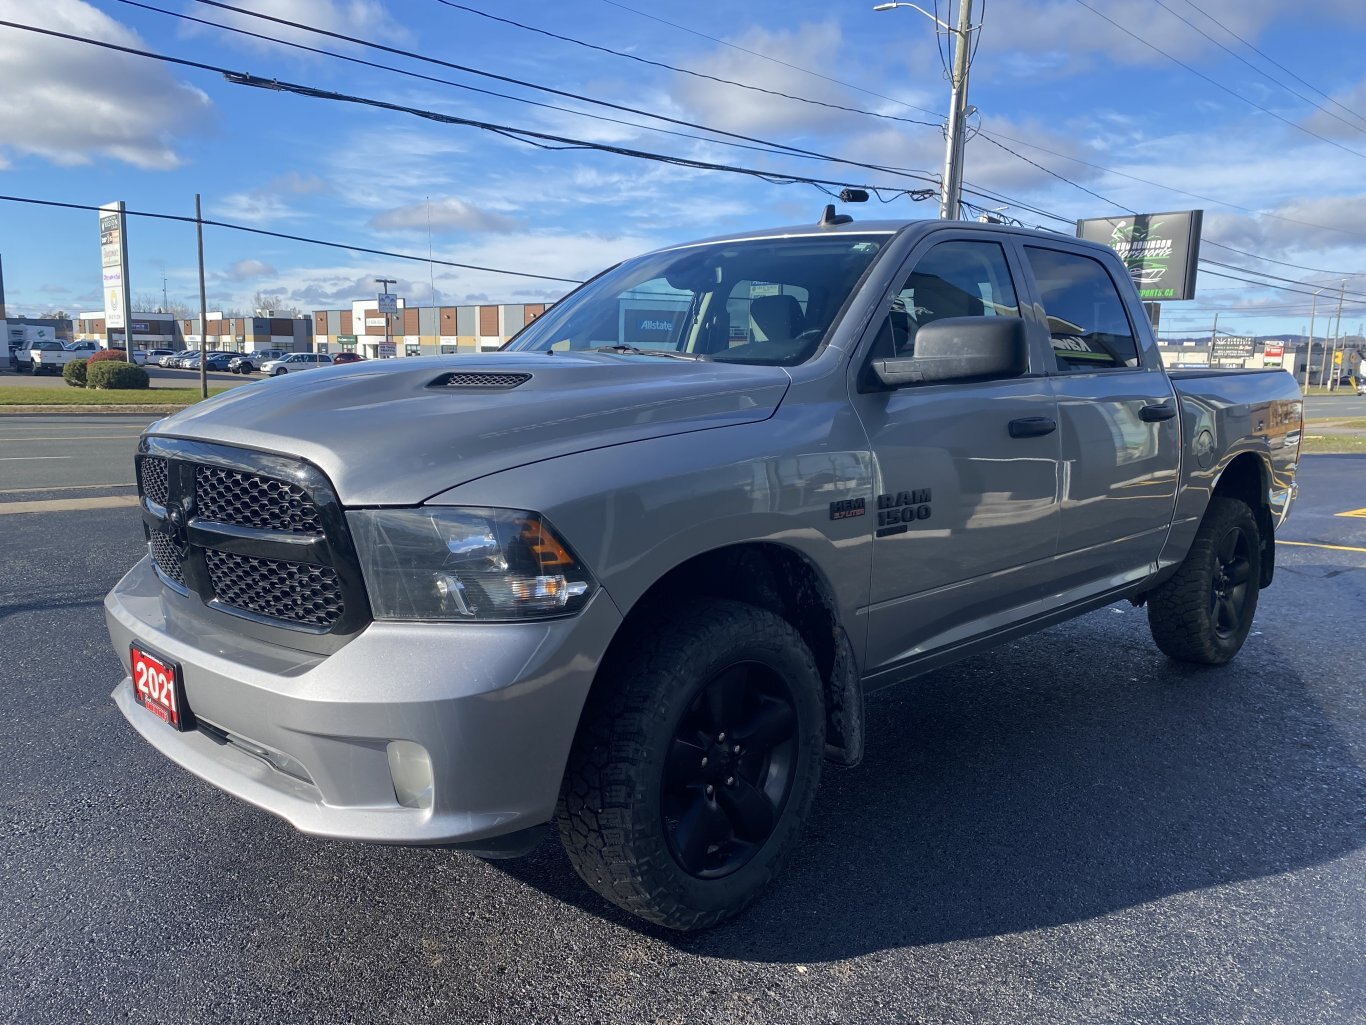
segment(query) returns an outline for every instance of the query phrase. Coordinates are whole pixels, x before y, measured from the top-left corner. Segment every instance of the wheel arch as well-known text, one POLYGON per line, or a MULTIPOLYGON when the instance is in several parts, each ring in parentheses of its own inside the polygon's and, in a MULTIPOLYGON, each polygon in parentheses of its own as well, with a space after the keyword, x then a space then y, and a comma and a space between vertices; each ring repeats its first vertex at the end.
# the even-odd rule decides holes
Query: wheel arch
POLYGON ((693 555, 661 574, 627 611, 604 655, 585 705, 592 701, 597 688, 607 686, 608 668, 641 629, 648 629, 652 618, 667 614, 668 607, 682 601, 705 599, 730 599, 763 608, 783 618, 797 630, 812 653, 821 677, 826 716, 826 758, 844 765, 856 765, 862 758, 864 738, 861 677, 854 648, 840 620, 833 588, 814 561, 793 547, 767 540, 733 543, 693 555))
POLYGON ((1251 451, 1245 451, 1235 456, 1221 471, 1213 488, 1212 497, 1229 497, 1244 502, 1252 511, 1258 526, 1261 555, 1259 587, 1263 589, 1270 585, 1274 576, 1275 560, 1275 539, 1274 520, 1270 507, 1271 466, 1265 456, 1251 451))

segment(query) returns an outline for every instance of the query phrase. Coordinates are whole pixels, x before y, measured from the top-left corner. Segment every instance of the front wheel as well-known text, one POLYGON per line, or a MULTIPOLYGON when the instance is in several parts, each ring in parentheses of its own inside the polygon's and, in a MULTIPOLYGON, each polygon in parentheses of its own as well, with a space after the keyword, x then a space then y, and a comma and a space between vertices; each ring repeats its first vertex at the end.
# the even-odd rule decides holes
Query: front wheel
POLYGON ((288 372, 284 367, 274 369, 272 376, 280 376, 285 374, 288 372))
POLYGON ((641 918, 678 931, 707 928, 743 910, 780 870, 795 844, 818 785, 824 746, 824 706, 821 678, 802 636, 782 618, 763 609, 732 601, 713 600, 685 606, 642 627, 628 650, 608 664, 583 714, 556 809, 560 835, 571 863, 586 883, 606 899, 641 918))
POLYGON ((1210 665, 1225 664, 1237 654, 1250 631, 1258 600, 1261 569, 1261 538, 1255 515, 1245 502, 1225 497, 1214 497, 1210 503, 1190 550, 1177 572, 1148 596, 1148 615, 1151 632, 1159 648, 1170 657, 1182 661, 1210 665))

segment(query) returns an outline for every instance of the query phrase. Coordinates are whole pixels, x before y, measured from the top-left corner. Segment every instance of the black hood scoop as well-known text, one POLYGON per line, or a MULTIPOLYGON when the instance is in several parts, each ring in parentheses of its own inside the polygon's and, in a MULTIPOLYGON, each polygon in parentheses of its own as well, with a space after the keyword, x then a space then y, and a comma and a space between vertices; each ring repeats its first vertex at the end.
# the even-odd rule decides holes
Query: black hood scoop
POLYGON ((532 375, 528 373, 506 372, 488 372, 469 371, 443 373, 429 382, 428 387, 433 388, 486 389, 510 389, 515 388, 531 379, 532 375))

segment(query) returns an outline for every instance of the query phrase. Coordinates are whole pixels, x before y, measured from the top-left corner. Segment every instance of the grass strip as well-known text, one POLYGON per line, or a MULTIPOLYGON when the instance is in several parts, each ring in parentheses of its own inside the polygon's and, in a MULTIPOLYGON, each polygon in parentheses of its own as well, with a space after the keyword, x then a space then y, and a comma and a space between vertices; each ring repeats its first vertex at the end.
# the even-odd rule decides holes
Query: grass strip
MULTIPOLYGON (((11 406, 111 407, 128 406, 172 406, 185 407, 201 400, 199 388, 164 388, 129 390, 96 390, 73 388, 43 388, 0 386, 0 407, 11 406)), ((210 388, 210 397, 228 388, 210 388)))

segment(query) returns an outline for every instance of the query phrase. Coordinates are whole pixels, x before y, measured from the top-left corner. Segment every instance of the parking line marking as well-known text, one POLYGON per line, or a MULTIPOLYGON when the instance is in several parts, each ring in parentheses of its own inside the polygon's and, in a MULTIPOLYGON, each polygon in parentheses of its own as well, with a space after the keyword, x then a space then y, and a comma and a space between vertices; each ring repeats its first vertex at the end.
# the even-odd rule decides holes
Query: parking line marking
POLYGON ((1366 519, 1366 508, 1363 508, 1341 512, 1335 515, 1339 517, 1361 518, 1366 519))
POLYGON ((137 482, 127 482, 125 483, 105 483, 72 485, 5 489, 0 489, 0 495, 15 494, 40 493, 59 491, 135 487, 137 482))
POLYGON ((0 457, 0 461, 13 461, 36 460, 69 459, 75 457, 69 456, 30 456, 26 457, 0 457))
POLYGON ((1317 548, 1336 551, 1340 551, 1366 553, 1366 547, 1341 546, 1328 544, 1307 542, 1302 542, 1282 540, 1277 540, 1276 544, 1317 548))
POLYGON ((100 497, 65 499, 40 500, 0 503, 0 516, 15 514, 53 512, 136 506, 139 502, 137 496, 98 496, 100 497))
POLYGON ((53 435, 49 436, 35 435, 12 437, 0 437, 0 442, 31 442, 89 440, 126 440, 140 438, 139 434, 131 435, 53 435))

